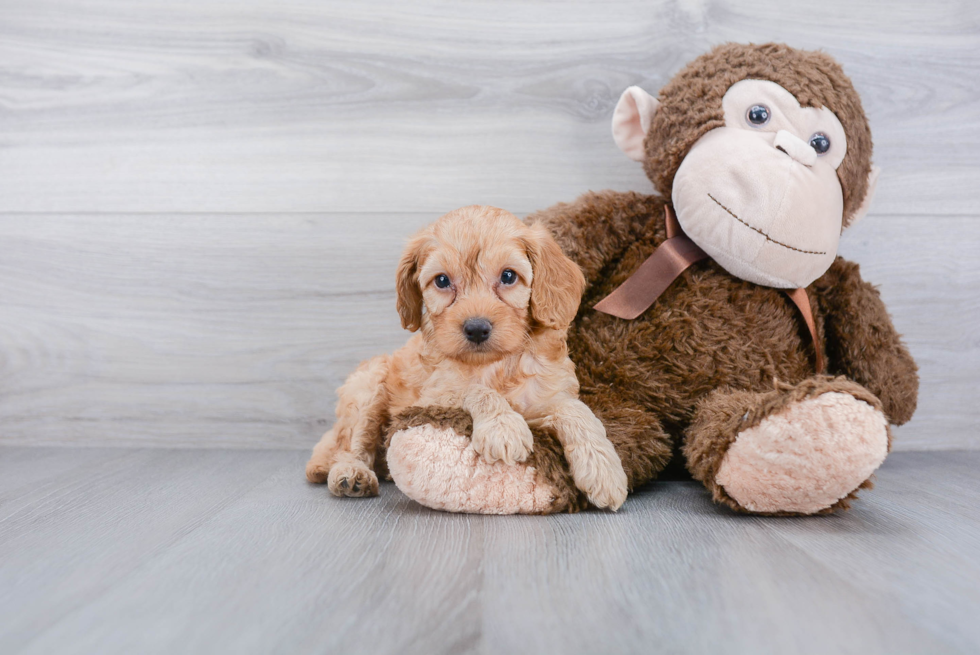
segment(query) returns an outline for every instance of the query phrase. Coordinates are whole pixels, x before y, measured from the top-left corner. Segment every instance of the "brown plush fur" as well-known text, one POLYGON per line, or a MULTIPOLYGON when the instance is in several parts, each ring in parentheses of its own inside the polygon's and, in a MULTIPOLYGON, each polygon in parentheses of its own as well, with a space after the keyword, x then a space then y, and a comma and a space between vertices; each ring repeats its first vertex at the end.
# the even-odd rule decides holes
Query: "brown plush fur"
POLYGON ((829 271, 812 285, 813 295, 821 303, 823 313, 855 318, 849 322, 828 322, 827 355, 836 365, 834 371, 861 383, 881 400, 885 414, 893 424, 902 425, 911 419, 917 404, 917 367, 905 347, 896 336, 886 309, 877 290, 871 285, 861 280, 858 265, 839 258, 829 271))
MULTIPOLYGON (((871 162, 871 136, 858 96, 838 65, 825 54, 799 51, 780 45, 749 46, 729 44, 718 48, 692 62, 661 90, 659 108, 645 144, 647 174, 664 197, 609 191, 585 194, 573 203, 562 203, 528 217, 529 224, 546 226, 566 254, 582 268, 588 283, 579 314, 569 331, 568 345, 581 384, 581 397, 603 421, 625 467, 631 489, 650 480, 663 470, 677 446, 682 446, 689 470, 707 485, 718 502, 742 510, 713 480, 717 467, 738 431, 759 421, 796 400, 828 390, 846 392, 883 411, 894 425, 906 422, 915 410, 918 386, 917 368, 874 288, 862 280, 857 266, 840 258, 807 289, 817 329, 832 377, 816 376, 811 336, 783 291, 737 279, 709 259, 687 269, 642 316, 630 322, 591 310, 593 305, 625 281, 665 238, 664 207, 676 170, 695 140, 722 123, 722 96, 733 83, 748 78, 774 81, 792 92, 803 106, 828 107, 838 116, 847 134, 847 154, 838 172, 844 195, 845 223, 864 199, 871 162)), ((822 512, 848 507, 856 491, 822 512)))
MULTIPOLYGON (((547 225, 565 252, 585 270, 589 282, 579 314, 569 333, 569 347, 581 385, 581 397, 603 420, 626 468, 632 488, 655 477, 664 467, 674 444, 680 444, 705 405, 703 401, 719 389, 733 389, 756 398, 752 414, 758 421, 792 398, 779 391, 814 379, 812 340, 783 291, 736 279, 711 260, 699 262, 682 274, 644 315, 630 322, 590 310, 592 305, 623 282, 666 239, 661 198, 630 193, 588 193, 573 204, 563 204, 529 217, 530 221, 547 225), (627 443, 620 443, 612 436, 635 424, 633 419, 624 423, 603 414, 604 406, 635 407, 645 427, 627 443)), ((891 423, 902 424, 914 413, 918 385, 917 368, 893 326, 875 288, 860 279, 857 266, 838 257, 828 272, 808 288, 819 338, 823 341, 830 373, 851 379, 843 390, 884 410, 891 423)), ((713 445, 688 445, 688 467, 712 489, 703 461, 717 465, 735 434, 721 430, 702 437, 713 445), (705 447, 716 454, 707 459, 699 455, 705 447)), ((847 507, 854 493, 826 511, 847 507)))

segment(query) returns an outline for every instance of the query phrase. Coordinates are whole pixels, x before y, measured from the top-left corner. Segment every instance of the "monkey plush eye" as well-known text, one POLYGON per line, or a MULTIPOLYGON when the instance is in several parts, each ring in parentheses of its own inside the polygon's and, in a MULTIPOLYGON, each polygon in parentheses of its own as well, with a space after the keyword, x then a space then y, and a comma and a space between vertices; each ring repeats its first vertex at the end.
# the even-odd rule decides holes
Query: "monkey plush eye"
POLYGON ((450 279, 445 274, 441 274, 436 276, 434 280, 435 285, 437 288, 444 289, 449 287, 451 283, 450 279))
POLYGON ((820 155, 825 154, 830 149, 831 143, 828 137, 820 132, 812 136, 808 144, 820 155))
POLYGON ((756 126, 760 126, 766 124, 770 118, 770 111, 768 107, 764 105, 754 105, 747 111, 747 119, 749 123, 756 126))
POLYGON ((500 279, 502 284, 507 285, 512 285, 517 281, 518 277, 516 273, 510 269, 505 269, 502 273, 500 279))

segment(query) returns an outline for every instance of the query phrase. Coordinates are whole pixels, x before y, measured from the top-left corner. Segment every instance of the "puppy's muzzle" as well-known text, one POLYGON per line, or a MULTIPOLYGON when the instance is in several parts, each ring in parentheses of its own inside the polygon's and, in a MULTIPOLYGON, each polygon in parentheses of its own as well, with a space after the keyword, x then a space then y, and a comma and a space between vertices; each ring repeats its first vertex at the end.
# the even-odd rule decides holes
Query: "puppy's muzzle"
POLYGON ((463 331, 468 341, 475 344, 480 344, 486 341, 490 336, 492 329, 492 323, 488 320, 484 318, 469 318, 463 324, 463 331))

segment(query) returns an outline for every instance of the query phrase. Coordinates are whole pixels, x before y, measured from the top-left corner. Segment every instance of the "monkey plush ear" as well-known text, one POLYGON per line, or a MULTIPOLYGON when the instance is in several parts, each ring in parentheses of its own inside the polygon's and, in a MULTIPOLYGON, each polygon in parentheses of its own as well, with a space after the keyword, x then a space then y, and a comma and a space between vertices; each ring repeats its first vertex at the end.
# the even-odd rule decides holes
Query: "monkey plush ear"
POLYGON ((615 142, 624 153, 635 161, 642 161, 646 158, 643 143, 659 105, 658 100, 637 86, 631 86, 624 91, 619 100, 615 109, 612 121, 612 132, 615 142))
POLYGON ((846 227, 851 228, 861 220, 867 214, 874 196, 877 182, 881 169, 877 166, 873 165, 869 174, 867 190, 862 203, 852 215, 846 227))

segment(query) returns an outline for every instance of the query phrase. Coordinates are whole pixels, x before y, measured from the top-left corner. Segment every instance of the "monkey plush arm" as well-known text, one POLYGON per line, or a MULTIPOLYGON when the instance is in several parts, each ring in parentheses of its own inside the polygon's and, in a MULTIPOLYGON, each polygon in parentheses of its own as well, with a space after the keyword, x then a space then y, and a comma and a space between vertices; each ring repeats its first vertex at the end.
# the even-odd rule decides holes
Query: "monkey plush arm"
POLYGON ((843 374, 865 386, 882 401, 885 414, 892 423, 898 425, 906 423, 912 416, 916 408, 919 381, 916 364, 895 328, 877 290, 870 284, 861 279, 858 265, 838 257, 831 267, 813 286, 824 312, 827 353, 831 373, 843 374))
POLYGON ((560 203, 531 215, 525 220, 529 224, 541 223, 550 231, 566 255, 579 265, 589 283, 593 282, 606 265, 618 258, 624 250, 646 232, 651 220, 662 220, 663 200, 658 197, 629 192, 602 191, 585 193, 572 203, 560 203))

